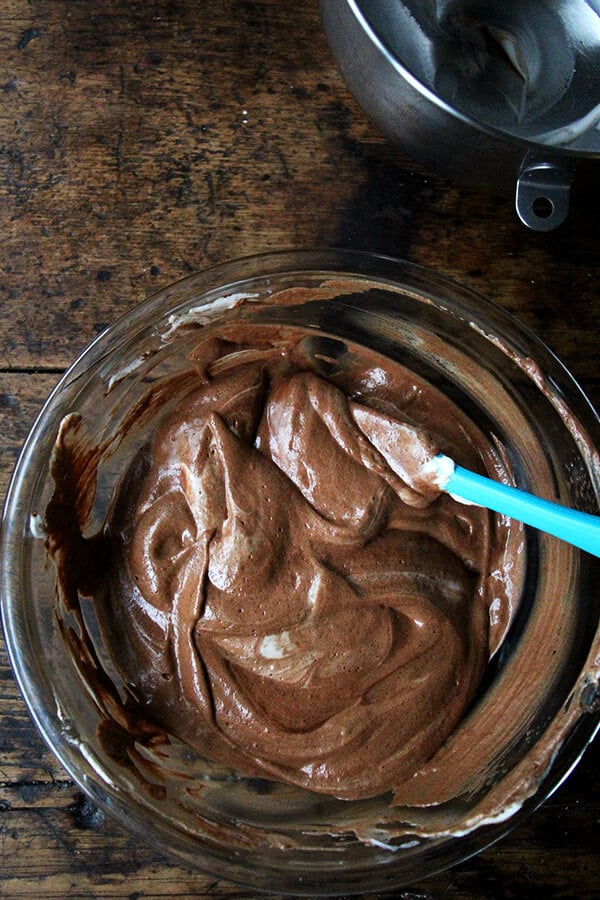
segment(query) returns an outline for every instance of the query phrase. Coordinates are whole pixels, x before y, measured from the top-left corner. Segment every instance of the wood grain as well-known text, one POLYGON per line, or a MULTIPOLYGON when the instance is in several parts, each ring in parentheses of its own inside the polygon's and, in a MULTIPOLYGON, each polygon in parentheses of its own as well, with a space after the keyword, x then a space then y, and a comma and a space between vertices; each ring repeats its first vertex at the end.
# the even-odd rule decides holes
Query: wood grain
MULTIPOLYGON (((0 499, 4 495, 20 447, 39 408, 61 372, 96 334, 152 291, 205 266, 246 254, 291 247, 342 246, 393 254, 430 266, 482 292, 533 328, 568 365, 597 405, 600 401, 598 370, 599 195, 597 170, 583 173, 576 183, 570 217, 559 231, 544 236, 527 231, 517 220, 510 198, 450 184, 402 155, 382 138, 350 97, 329 55, 315 0, 299 4, 259 0, 3 0, 0 23, 0 499)), ((130 837, 85 800, 43 744, 25 710, 2 647, 0 654, 0 896, 54 898, 251 897, 247 890, 172 865, 130 837)), ((600 897, 598 745, 594 746, 566 784, 537 813, 496 846, 452 870, 395 895, 407 898, 525 897, 582 898, 600 897)))

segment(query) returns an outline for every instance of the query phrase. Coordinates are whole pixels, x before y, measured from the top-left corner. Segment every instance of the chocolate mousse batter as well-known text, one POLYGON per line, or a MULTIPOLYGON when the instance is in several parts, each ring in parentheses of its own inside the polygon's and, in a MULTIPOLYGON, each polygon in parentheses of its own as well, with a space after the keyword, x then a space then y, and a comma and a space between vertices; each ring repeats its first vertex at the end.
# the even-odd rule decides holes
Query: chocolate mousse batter
MULTIPOLYGON (((397 789, 435 754, 468 710, 491 654, 503 638, 520 575, 513 563, 521 540, 521 528, 481 509, 458 503, 421 478, 421 465, 439 450, 467 467, 509 478, 499 453, 442 393, 405 368, 360 347, 340 343, 332 358, 310 352, 310 338, 300 329, 240 322, 207 331, 192 355, 190 372, 152 390, 146 406, 158 397, 166 412, 152 439, 139 450, 116 489, 106 522, 94 538, 77 537, 78 574, 68 560, 76 550, 53 525, 66 509, 60 486, 72 481, 76 420, 65 422, 56 447, 54 473, 57 488, 48 515, 50 547, 59 563, 59 577, 76 581, 79 592, 92 598, 106 648, 126 688, 128 716, 140 715, 208 757, 247 775, 259 775, 351 800, 397 789)), ((85 465, 92 471, 99 456, 90 454, 85 465)))

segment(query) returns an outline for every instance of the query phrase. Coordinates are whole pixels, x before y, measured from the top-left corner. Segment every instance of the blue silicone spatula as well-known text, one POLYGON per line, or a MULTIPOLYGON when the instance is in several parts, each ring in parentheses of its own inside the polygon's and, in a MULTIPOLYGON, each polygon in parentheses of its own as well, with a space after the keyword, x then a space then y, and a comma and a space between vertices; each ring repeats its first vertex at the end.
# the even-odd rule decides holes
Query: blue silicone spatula
POLYGON ((596 556, 600 556, 600 517, 572 509, 535 496, 516 488, 497 482, 456 465, 448 456, 438 455, 428 464, 434 466, 438 477, 437 483, 440 488, 457 499, 493 510, 552 535, 596 556))

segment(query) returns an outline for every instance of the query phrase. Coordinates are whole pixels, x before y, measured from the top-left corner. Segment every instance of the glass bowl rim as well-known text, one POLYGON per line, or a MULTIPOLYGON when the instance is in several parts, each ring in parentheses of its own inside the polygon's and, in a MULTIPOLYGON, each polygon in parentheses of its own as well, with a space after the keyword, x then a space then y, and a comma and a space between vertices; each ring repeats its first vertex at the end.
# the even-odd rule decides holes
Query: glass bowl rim
MULTIPOLYGON (((600 418, 584 392, 563 364, 537 335, 503 307, 451 278, 424 266, 391 256, 361 251, 333 248, 322 250, 282 250, 249 255, 211 266, 189 275, 153 293, 124 313, 88 344, 69 366, 48 396, 29 431, 9 482, 0 525, 0 560, 10 560, 13 552, 13 519, 23 485, 23 473, 27 471, 40 429, 58 402, 63 387, 73 378, 89 372, 103 357, 115 337, 138 331, 159 313, 172 312, 177 306, 169 306, 179 294, 192 292, 199 298, 214 290, 223 293, 241 284, 284 276, 320 275, 375 280, 401 292, 405 289, 405 280, 412 283, 412 290, 423 292, 439 307, 469 324, 483 324, 502 334, 515 349, 533 348, 538 359, 551 368, 559 386, 587 411, 590 421, 599 426, 600 418), (444 306, 438 299, 447 294, 444 306)), ((36 726, 49 748, 77 785, 128 829, 148 840, 142 825, 129 817, 127 809, 107 800, 99 789, 82 778, 75 757, 56 733, 48 732, 48 725, 35 702, 35 695, 19 649, 20 610, 14 600, 9 565, 3 565, 0 580, 1 614, 8 656, 18 686, 36 726)), ((504 836, 551 795, 570 773, 600 728, 599 710, 577 726, 561 748, 562 765, 553 767, 543 786, 509 821, 486 826, 485 835, 478 829, 463 842, 461 852, 431 868, 429 875, 469 858, 504 836)), ((334 891, 317 892, 309 878, 304 885, 295 881, 282 889, 290 893, 330 896, 383 889, 381 883, 355 889, 346 884, 334 891)), ((392 881, 384 889, 404 886, 409 881, 392 881)), ((236 880, 222 864, 218 875, 236 880)), ((164 853, 164 847, 152 834, 149 839, 164 853)), ((258 890, 269 890, 258 884, 253 884, 258 890)))

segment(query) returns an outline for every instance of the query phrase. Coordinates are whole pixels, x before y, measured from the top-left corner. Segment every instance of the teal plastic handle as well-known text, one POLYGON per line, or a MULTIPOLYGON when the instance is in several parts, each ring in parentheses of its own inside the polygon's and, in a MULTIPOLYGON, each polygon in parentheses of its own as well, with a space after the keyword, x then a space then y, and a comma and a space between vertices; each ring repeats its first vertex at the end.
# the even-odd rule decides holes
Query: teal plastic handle
POLYGON ((550 534, 596 556, 600 556, 600 517, 572 509, 532 495, 513 487, 505 485, 457 466, 444 485, 445 491, 467 501, 505 515, 550 534))

